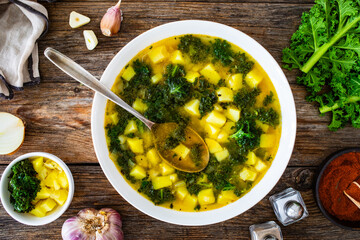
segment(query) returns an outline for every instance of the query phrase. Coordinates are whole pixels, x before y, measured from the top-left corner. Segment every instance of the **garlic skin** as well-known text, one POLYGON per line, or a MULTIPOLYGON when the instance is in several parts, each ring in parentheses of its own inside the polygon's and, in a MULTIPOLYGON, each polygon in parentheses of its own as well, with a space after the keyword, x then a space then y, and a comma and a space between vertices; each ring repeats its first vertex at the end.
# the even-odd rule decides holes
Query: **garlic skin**
POLYGON ((63 240, 123 240, 124 238, 122 228, 122 224, 121 217, 119 213, 113 209, 109 208, 105 208, 98 210, 91 208, 87 208, 82 210, 74 217, 67 219, 64 223, 62 229, 62 236, 63 240))
POLYGON ((108 9, 104 16, 103 17, 100 24, 100 28, 103 35, 108 36, 112 36, 119 32, 121 24, 122 18, 122 12, 120 8, 120 6, 121 0, 116 4, 116 5, 108 9))

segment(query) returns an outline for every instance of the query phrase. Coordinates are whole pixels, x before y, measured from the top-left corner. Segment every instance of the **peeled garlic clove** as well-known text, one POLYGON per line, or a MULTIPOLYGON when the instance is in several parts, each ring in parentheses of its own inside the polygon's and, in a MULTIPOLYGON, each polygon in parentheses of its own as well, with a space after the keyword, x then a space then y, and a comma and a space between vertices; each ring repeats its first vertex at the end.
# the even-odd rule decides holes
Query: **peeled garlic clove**
POLYGON ((84 32, 83 32, 87 48, 89 49, 87 50, 92 50, 97 46, 98 42, 98 40, 95 34, 92 30, 84 30, 84 32))
POLYGON ((122 13, 120 9, 120 6, 121 0, 116 4, 116 5, 108 9, 106 13, 103 17, 100 24, 100 28, 102 32, 103 35, 108 36, 112 36, 119 32, 121 24, 122 18, 122 13))
POLYGON ((69 24, 72 28, 77 28, 86 24, 90 22, 90 18, 74 11, 73 11, 70 13, 69 24))
POLYGON ((24 122, 19 118, 9 113, 4 112, 0 112, 0 155, 8 154, 12 154, 16 152, 21 146, 24 140, 25 134, 25 129, 24 122))

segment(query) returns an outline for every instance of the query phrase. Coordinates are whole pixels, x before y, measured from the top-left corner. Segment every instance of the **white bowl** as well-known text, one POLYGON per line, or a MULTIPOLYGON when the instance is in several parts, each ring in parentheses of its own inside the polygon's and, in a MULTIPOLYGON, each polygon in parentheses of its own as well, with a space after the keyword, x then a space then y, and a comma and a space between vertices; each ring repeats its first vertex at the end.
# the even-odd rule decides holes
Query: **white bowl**
POLYGON ((266 72, 270 78, 277 92, 281 107, 282 119, 282 132, 278 151, 272 164, 263 178, 252 190, 235 202, 218 209, 208 211, 196 212, 181 212, 157 206, 142 196, 127 183, 116 167, 114 163, 109 157, 109 152, 106 143, 104 125, 105 108, 107 100, 101 94, 96 93, 93 101, 91 122, 94 147, 97 157, 102 168, 109 181, 122 197, 139 210, 157 219, 174 224, 196 226, 217 223, 234 217, 248 210, 266 196, 269 192, 276 184, 283 173, 291 156, 295 140, 296 132, 296 116, 295 105, 292 93, 287 80, 282 70, 272 56, 258 43, 253 39, 240 31, 228 26, 213 22, 193 20, 186 20, 165 24, 152 29, 142 34, 127 44, 112 60, 106 69, 101 79, 102 83, 111 88, 118 74, 126 64, 142 50, 154 43, 169 37, 186 34, 202 34, 222 38, 240 47, 253 57, 262 67, 266 72))
POLYGON ((48 153, 42 152, 31 152, 18 157, 9 164, 4 171, 1 178, 0 187, 1 202, 8 214, 17 221, 24 224, 29 225, 35 226, 44 225, 50 223, 54 221, 58 218, 66 211, 70 204, 72 200, 74 193, 74 181, 71 172, 65 163, 59 158, 54 155, 48 153), (37 156, 41 156, 52 160, 59 164, 64 171, 67 177, 69 185, 69 191, 67 199, 63 206, 59 206, 50 214, 44 217, 37 217, 31 214, 27 213, 22 213, 16 212, 10 202, 10 193, 8 190, 9 177, 11 173, 11 167, 18 162, 30 157, 35 157, 37 156))

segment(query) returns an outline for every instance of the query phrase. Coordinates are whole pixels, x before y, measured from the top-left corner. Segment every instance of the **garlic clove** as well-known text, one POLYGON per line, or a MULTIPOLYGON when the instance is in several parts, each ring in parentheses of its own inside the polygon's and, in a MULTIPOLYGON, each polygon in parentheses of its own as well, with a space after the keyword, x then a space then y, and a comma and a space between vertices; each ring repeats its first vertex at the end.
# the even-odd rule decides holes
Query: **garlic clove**
POLYGON ((103 17, 100 24, 100 28, 102 32, 103 35, 108 36, 112 36, 119 32, 121 24, 122 18, 122 11, 120 10, 120 6, 121 0, 116 4, 116 5, 108 9, 107 11, 103 17))
POLYGON ((90 22, 90 18, 74 11, 73 11, 70 13, 69 24, 72 28, 77 28, 86 24, 90 22))
POLYGON ((85 39, 86 45, 88 49, 88 50, 92 50, 97 46, 98 42, 98 40, 95 34, 92 30, 84 30, 83 34, 85 39))

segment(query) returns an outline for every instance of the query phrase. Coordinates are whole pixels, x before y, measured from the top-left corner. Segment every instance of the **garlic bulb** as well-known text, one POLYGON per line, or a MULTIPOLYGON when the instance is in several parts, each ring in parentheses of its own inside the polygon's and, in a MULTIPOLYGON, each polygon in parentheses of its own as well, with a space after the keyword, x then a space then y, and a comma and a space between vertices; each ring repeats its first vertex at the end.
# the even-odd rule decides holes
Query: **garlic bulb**
POLYGON ((63 240, 121 240, 124 238, 122 228, 122 223, 120 214, 114 210, 110 208, 105 208, 98 210, 91 208, 87 208, 82 210, 74 217, 67 219, 64 223, 62 229, 62 236, 63 240))
POLYGON ((103 35, 108 36, 112 36, 119 32, 122 19, 122 11, 120 10, 120 6, 121 0, 119 0, 119 2, 114 6, 108 9, 106 13, 103 17, 100 24, 101 32, 102 30, 103 35))

